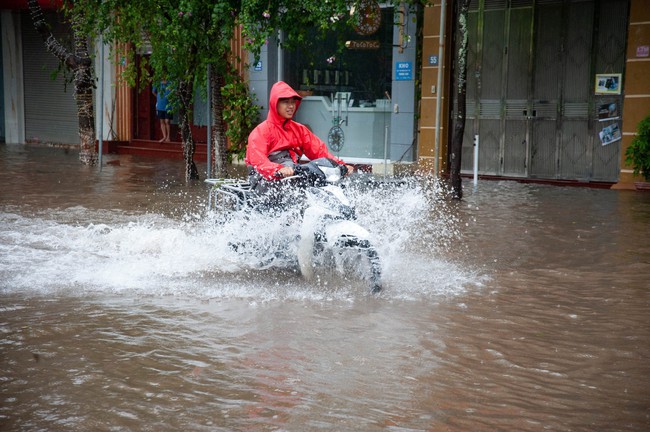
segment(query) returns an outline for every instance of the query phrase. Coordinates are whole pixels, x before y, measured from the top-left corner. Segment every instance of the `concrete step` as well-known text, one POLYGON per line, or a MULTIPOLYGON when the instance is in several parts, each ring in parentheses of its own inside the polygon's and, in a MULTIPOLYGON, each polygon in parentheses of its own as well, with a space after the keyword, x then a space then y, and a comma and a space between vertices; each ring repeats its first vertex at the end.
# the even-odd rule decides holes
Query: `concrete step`
MULTIPOLYGON (((150 140, 133 140, 129 143, 120 143, 117 147, 117 154, 127 154, 183 160, 183 148, 181 142, 162 142, 150 140)), ((194 160, 203 162, 207 160, 207 145, 204 143, 197 143, 194 156, 194 160)))

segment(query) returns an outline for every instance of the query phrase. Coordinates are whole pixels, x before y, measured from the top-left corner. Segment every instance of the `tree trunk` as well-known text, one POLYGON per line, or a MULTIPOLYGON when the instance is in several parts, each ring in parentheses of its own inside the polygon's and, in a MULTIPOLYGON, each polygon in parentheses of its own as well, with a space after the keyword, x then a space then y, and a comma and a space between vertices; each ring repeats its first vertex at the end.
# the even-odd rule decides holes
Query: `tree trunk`
POLYGON ((221 89, 225 84, 225 77, 220 73, 212 73, 210 76, 211 105, 212 131, 212 135, 211 139, 213 144, 214 164, 214 176, 224 178, 228 177, 227 162, 227 148, 226 127, 223 120, 224 101, 221 93, 221 89))
POLYGON ((72 53, 59 43, 49 29, 45 21, 42 9, 37 0, 28 0, 30 14, 35 28, 44 41, 47 50, 54 54, 74 75, 74 97, 76 101, 79 127, 80 149, 79 158, 82 163, 88 165, 95 165, 98 160, 95 143, 95 128, 93 98, 93 89, 94 85, 93 78, 92 63, 90 58, 87 39, 78 34, 75 30, 74 14, 72 26, 74 37, 74 53, 72 53))
POLYGON ((74 34, 75 52, 75 58, 82 59, 75 69, 75 98, 77 106, 78 114, 80 145, 80 152, 79 156, 82 163, 90 165, 96 165, 98 157, 95 144, 96 140, 93 98, 93 90, 94 86, 92 65, 89 54, 87 38, 80 36, 76 30, 74 34))
POLYGON ((194 157, 196 145, 192 135, 191 127, 192 123, 192 113, 191 109, 193 98, 193 83, 188 81, 181 81, 178 85, 179 119, 185 165, 186 180, 199 179, 198 170, 193 159, 194 157))
POLYGON ((463 195, 461 173, 461 164, 462 146, 465 128, 466 110, 467 65, 467 56, 468 36, 467 19, 470 0, 462 0, 457 3, 457 11, 456 15, 458 24, 457 34, 458 36, 456 64, 456 74, 457 78, 455 88, 457 104, 457 110, 454 125, 453 137, 450 150, 450 176, 453 198, 460 200, 463 195))

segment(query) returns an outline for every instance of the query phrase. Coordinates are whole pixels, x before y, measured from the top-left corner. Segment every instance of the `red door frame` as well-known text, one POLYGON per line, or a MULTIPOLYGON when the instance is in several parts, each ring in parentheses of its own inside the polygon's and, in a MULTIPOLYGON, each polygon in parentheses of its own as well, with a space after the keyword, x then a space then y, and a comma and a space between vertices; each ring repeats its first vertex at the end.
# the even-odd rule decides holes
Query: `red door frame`
MULTIPOLYGON (((156 98, 152 91, 152 87, 150 83, 146 83, 142 89, 139 88, 139 73, 138 74, 136 88, 132 88, 132 108, 131 112, 132 118, 132 139, 141 140, 158 141, 162 136, 155 108, 156 102, 156 98)), ((194 140, 198 143, 206 143, 207 139, 207 127, 192 124, 191 129, 194 140)), ((171 127, 171 138, 172 142, 180 142, 181 138, 177 122, 178 118, 175 114, 171 127)), ((136 55, 136 66, 139 71, 141 62, 142 55, 136 55)))

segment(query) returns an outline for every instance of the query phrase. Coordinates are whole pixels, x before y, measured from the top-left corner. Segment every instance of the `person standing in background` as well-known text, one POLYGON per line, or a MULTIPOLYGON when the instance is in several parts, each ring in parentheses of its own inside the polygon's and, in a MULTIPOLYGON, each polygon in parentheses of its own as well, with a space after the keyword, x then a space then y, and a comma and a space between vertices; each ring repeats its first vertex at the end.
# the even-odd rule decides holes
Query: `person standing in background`
POLYGON ((161 123, 162 138, 158 141, 163 142, 170 142, 170 132, 171 120, 173 116, 168 98, 170 93, 169 82, 164 78, 158 85, 153 87, 153 94, 157 97, 156 106, 156 114, 161 123))

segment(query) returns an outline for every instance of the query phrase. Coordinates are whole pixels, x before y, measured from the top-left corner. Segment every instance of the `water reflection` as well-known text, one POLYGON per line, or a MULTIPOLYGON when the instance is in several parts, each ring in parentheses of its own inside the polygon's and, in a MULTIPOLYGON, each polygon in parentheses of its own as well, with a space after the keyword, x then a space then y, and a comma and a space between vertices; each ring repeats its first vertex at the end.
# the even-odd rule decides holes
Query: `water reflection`
POLYGON ((650 429, 650 319, 650 242, 650 194, 483 181, 459 203, 448 203, 428 188, 355 195, 363 222, 385 236, 382 251, 387 260, 386 293, 372 297, 343 277, 306 285, 291 268, 258 270, 243 266, 228 252, 226 235, 205 212, 206 190, 202 182, 184 183, 181 162, 123 157, 101 170, 79 166, 76 155, 55 149, 2 145, 0 149, 0 365, 0 429, 5 430, 433 430, 468 431, 516 430, 637 431, 650 429))

